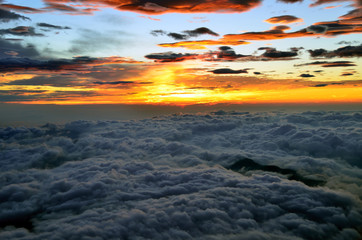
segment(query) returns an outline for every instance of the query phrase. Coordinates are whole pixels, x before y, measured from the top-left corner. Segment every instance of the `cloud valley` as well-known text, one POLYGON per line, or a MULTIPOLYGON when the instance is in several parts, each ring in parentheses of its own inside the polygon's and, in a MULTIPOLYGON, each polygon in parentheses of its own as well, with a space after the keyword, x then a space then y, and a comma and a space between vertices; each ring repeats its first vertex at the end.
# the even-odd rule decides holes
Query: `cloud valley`
POLYGON ((276 112, 264 113, 234 112, 217 111, 209 114, 177 114, 136 121, 75 121, 63 125, 47 124, 40 128, 10 127, 0 129, 1 188, 0 193, 0 237, 6 239, 220 239, 360 239, 362 220, 362 173, 360 160, 362 155, 362 112, 319 112, 287 113, 276 112), (290 177, 294 174, 321 183, 315 186, 309 186, 299 179, 290 177), (237 169, 231 169, 232 164, 248 159, 249 167, 245 164, 237 169))

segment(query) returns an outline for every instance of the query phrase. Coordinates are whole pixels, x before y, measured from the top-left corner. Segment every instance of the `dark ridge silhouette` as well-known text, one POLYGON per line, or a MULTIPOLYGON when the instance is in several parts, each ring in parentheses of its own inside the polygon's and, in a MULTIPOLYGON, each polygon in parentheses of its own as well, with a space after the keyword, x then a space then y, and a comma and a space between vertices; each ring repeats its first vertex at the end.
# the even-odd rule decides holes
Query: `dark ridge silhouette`
POLYGON ((323 180, 317 180, 304 177, 299 174, 294 170, 291 169, 281 168, 277 166, 271 165, 262 165, 257 163, 253 160, 248 158, 242 158, 234 163, 230 166, 226 168, 236 172, 258 170, 269 172, 280 173, 278 174, 286 175, 289 180, 294 180, 299 181, 307 185, 312 187, 319 186, 323 186, 326 182, 323 180))
POLYGON ((30 213, 26 213, 21 216, 10 216, 5 219, 0 219, 0 230, 3 228, 10 226, 12 226, 16 228, 24 228, 28 230, 29 232, 33 232, 34 230, 34 226, 31 220, 41 212, 41 210, 30 213))

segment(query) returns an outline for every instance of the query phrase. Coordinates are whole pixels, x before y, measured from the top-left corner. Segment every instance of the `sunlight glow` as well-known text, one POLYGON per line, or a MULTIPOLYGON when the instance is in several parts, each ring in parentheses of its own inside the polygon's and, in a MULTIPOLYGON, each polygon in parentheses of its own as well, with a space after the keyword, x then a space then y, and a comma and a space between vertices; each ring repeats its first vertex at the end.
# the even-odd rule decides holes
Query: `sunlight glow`
MULTIPOLYGON (((198 74, 199 70, 193 65, 177 64, 160 64, 149 68, 140 76, 118 79, 119 84, 96 84, 90 85, 94 80, 83 77, 77 81, 93 87, 75 86, 45 86, 27 85, 23 82, 19 85, 0 85, 0 91, 8 91, 18 96, 29 97, 25 100, 16 103, 49 104, 156 104, 160 105, 164 104, 181 105, 229 103, 233 104, 254 103, 308 103, 357 102, 362 101, 362 85, 357 81, 352 81, 342 84, 326 81, 322 82, 311 80, 276 79, 270 80, 243 74, 213 74, 209 72, 203 75, 198 74), (47 98, 38 98, 42 94, 46 94, 47 98)), ((5 77, 4 83, 18 79, 31 79, 34 75, 9 75, 5 77)))

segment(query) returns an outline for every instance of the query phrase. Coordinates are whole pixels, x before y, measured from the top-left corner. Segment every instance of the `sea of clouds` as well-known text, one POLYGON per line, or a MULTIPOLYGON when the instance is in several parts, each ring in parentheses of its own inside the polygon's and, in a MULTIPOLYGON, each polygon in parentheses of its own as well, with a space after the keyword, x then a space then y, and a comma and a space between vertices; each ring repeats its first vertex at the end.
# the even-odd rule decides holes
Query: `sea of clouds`
POLYGON ((49 124, 39 127, 16 127, 0 128, 0 239, 108 239, 308 239, 357 240, 362 238, 362 112, 310 112, 294 113, 272 112, 266 113, 232 112, 219 111, 206 114, 177 114, 136 121, 76 121, 61 125, 49 124), (311 185, 302 178, 317 183, 311 185), (232 167, 236 163, 241 163, 237 169, 232 167), (291 178, 292 173, 300 177, 291 178))

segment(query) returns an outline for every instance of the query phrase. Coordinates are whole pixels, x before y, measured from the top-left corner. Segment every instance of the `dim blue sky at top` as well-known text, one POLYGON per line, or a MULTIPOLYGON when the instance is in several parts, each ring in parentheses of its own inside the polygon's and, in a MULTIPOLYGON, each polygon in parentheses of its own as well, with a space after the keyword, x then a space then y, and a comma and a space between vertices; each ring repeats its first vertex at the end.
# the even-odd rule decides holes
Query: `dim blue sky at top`
MULTIPOLYGON (((36 27, 38 22, 46 22, 53 25, 67 26, 72 29, 44 32, 39 28, 38 32, 47 35, 43 37, 31 37, 24 39, 24 43, 34 44, 39 52, 44 52, 44 56, 51 57, 73 57, 76 53, 94 57, 103 57, 113 55, 132 57, 139 60, 144 60, 144 56, 155 51, 163 51, 168 50, 157 46, 161 42, 173 42, 168 36, 153 37, 149 32, 159 29, 170 32, 181 32, 185 30, 190 30, 200 27, 207 27, 220 35, 264 31, 269 29, 277 24, 271 24, 264 21, 269 18, 282 15, 292 15, 302 19, 304 21, 289 24, 293 31, 301 29, 321 21, 333 21, 352 10, 351 1, 337 1, 324 5, 310 7, 311 1, 300 2, 293 4, 287 4, 280 1, 267 0, 262 2, 260 6, 243 13, 198 13, 184 14, 174 13, 158 15, 149 15, 128 11, 120 11, 110 7, 102 8, 89 14, 79 15, 58 11, 51 11, 42 13, 24 14, 30 20, 2 23, 2 27, 9 28, 24 25, 36 27), (338 7, 328 9, 324 8, 337 5, 338 7)), ((349 41, 356 41, 360 40, 360 35, 352 35, 338 37, 332 40, 328 39, 290 39, 279 41, 257 42, 247 46, 235 47, 235 49, 245 54, 252 54, 258 47, 270 44, 277 48, 286 49, 300 45, 306 48, 328 48, 333 49, 338 47, 337 43, 342 40, 349 41)), ((3 1, 3 3, 33 7, 39 9, 45 6, 41 0, 24 1, 20 0, 3 1)), ((176 51, 186 52, 183 48, 176 51)), ((214 40, 219 37, 210 37, 214 40)), ((198 38, 203 39, 205 35, 198 38)), ((214 49, 218 47, 210 47, 214 49)))

